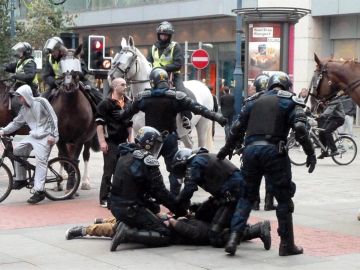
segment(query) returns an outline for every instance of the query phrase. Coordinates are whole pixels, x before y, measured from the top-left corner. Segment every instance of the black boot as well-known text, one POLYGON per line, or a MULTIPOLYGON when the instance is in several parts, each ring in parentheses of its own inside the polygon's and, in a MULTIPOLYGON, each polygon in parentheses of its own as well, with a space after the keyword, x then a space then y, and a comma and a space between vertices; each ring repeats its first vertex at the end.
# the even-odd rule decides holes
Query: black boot
POLYGON ((260 238, 262 241, 265 249, 268 250, 271 248, 271 232, 270 234, 271 228, 270 223, 267 219, 266 221, 257 223, 247 228, 244 232, 244 236, 242 240, 245 241, 251 240, 256 238, 260 238))
POLYGON ((252 206, 252 210, 257 210, 255 211, 260 210, 260 200, 256 200, 256 202, 255 200, 252 206))
POLYGON ((33 196, 28 199, 27 202, 31 204, 35 204, 45 199, 45 195, 44 191, 36 191, 33 196))
POLYGON ((135 228, 130 228, 124 223, 121 221, 117 227, 115 235, 113 236, 110 250, 115 251, 117 247, 120 243, 132 242, 133 243, 138 243, 150 246, 155 247, 165 246, 170 244, 170 237, 162 235, 158 232, 155 231, 139 230, 135 228))
POLYGON ((274 205, 274 196, 270 193, 266 192, 265 198, 265 202, 264 209, 266 211, 276 210, 276 205, 274 205))
POLYGON ((86 235, 86 228, 82 226, 77 226, 72 228, 71 228, 67 230, 65 236, 67 240, 70 240, 78 237, 82 237, 86 235))
POLYGON ((121 222, 119 222, 118 227, 117 225, 116 231, 112 239, 111 244, 110 251, 116 251, 116 249, 120 243, 125 243, 126 241, 126 231, 130 229, 129 228, 125 223, 121 222))
POLYGON ((236 252, 237 247, 242 238, 242 234, 241 234, 237 232, 231 232, 229 239, 225 247, 225 252, 229 253, 229 255, 234 256, 236 252))
POLYGON ((292 215, 293 214, 289 213, 286 218, 286 225, 287 233, 284 235, 280 235, 281 241, 280 240, 279 252, 279 256, 286 256, 302 254, 303 252, 303 248, 299 246, 299 247, 295 245, 294 241, 293 222, 292 215))

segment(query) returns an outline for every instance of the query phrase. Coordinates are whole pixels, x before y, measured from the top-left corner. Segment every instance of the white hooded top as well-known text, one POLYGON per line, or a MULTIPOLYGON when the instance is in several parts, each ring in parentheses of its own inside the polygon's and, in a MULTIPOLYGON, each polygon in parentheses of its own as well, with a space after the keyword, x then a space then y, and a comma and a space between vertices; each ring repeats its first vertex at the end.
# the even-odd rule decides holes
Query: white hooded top
POLYGON ((59 137, 57 122, 58 123, 57 117, 52 107, 49 102, 45 98, 39 97, 33 97, 33 95, 30 86, 26 85, 23 85, 16 90, 16 94, 22 96, 25 100, 29 107, 25 105, 22 106, 17 117, 13 119, 13 121, 3 128, 4 134, 10 134, 14 132, 20 128, 25 124, 29 125, 30 131, 30 136, 36 139, 41 139, 50 135, 56 139, 59 137))

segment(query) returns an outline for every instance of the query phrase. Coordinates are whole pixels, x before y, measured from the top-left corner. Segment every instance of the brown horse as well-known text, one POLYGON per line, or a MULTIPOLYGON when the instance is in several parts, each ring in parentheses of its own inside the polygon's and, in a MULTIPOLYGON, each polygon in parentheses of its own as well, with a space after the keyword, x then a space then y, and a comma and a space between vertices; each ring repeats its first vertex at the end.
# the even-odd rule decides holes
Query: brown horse
POLYGON ((90 147, 95 150, 99 150, 93 111, 90 103, 80 88, 83 87, 79 80, 79 73, 81 69, 79 60, 74 56, 78 55, 69 50, 66 57, 60 61, 60 65, 63 75, 63 79, 62 83, 52 98, 50 102, 54 110, 58 117, 59 139, 57 145, 60 156, 66 156, 78 162, 81 151, 84 145, 83 157, 85 165, 84 173, 82 179, 82 189, 90 189, 88 170, 88 163, 90 156, 90 147))
MULTIPOLYGON (((14 116, 13 112, 11 110, 11 104, 10 107, 11 101, 9 91, 10 91, 12 84, 10 80, 0 80, 0 127, 4 127, 8 124, 13 120, 14 116)), ((26 127, 19 129, 15 134, 21 135, 25 135, 29 133, 29 129, 26 127)))
POLYGON ((315 80, 315 84, 312 88, 309 94, 318 100, 322 101, 326 101, 330 99, 336 95, 341 89, 352 98, 356 104, 360 106, 360 63, 355 61, 347 61, 325 60, 321 61, 315 53, 314 57, 317 64, 318 68, 314 75, 318 78, 315 80))

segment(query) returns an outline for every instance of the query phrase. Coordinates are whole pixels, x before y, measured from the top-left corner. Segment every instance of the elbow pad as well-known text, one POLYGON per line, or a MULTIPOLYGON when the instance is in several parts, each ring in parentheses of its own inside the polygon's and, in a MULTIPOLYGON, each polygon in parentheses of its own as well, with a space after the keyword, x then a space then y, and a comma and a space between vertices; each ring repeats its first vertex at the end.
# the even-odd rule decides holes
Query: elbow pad
POLYGON ((294 124, 295 138, 302 146, 304 151, 306 154, 307 155, 313 155, 314 153, 314 149, 312 141, 311 141, 306 129, 305 123, 301 122, 298 122, 294 124))

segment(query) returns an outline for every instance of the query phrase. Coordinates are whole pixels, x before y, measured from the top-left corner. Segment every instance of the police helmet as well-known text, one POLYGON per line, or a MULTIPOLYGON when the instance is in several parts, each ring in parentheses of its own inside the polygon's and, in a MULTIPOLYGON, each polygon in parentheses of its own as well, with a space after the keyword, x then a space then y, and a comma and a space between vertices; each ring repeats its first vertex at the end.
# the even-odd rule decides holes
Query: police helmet
POLYGON ((267 90, 269 78, 270 77, 266 74, 259 74, 255 79, 253 85, 255 86, 256 90, 256 92, 260 92, 266 90, 267 90))
POLYGON ((156 129, 152 127, 147 126, 143 126, 145 127, 140 128, 135 138, 135 143, 137 144, 142 148, 146 150, 151 153, 154 157, 158 157, 162 147, 163 143, 163 138, 161 133, 156 129))
POLYGON ((187 148, 181 148, 183 149, 179 149, 174 156, 172 163, 172 171, 177 177, 182 178, 185 176, 186 166, 187 161, 189 158, 193 153, 193 152, 191 149, 187 148))
POLYGON ((157 27, 156 30, 157 34, 163 34, 172 35, 175 31, 172 25, 172 24, 167 21, 165 21, 161 22, 157 27))
POLYGON ((27 42, 18 42, 18 43, 14 45, 11 49, 12 53, 12 55, 18 58, 25 57, 30 57, 32 54, 32 46, 27 42))
POLYGON ((282 71, 278 72, 277 72, 270 77, 268 83, 268 90, 271 90, 277 87, 281 88, 282 90, 291 91, 292 91, 292 83, 289 76, 284 72, 280 72, 282 71))
POLYGON ((150 83, 152 88, 169 88, 169 79, 168 74, 164 69, 160 68, 154 68, 151 72, 149 76, 150 83))
POLYGON ((44 46, 44 49, 43 49, 45 53, 50 53, 56 50, 59 50, 64 44, 63 40, 59 37, 55 36, 56 37, 51 37, 51 38, 47 40, 44 46))

